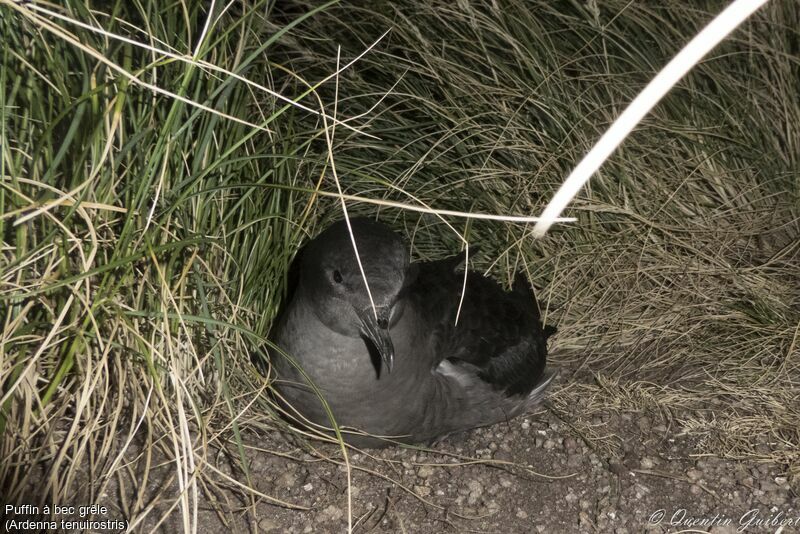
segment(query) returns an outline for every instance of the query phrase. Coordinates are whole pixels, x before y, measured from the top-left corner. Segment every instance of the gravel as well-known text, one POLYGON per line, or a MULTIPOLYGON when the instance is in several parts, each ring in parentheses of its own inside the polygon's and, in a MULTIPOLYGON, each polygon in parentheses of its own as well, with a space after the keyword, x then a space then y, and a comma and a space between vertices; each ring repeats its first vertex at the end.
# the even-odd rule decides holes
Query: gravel
MULTIPOLYGON (((346 532, 350 520, 356 532, 613 532, 779 532, 800 532, 799 481, 780 465, 747 463, 704 455, 701 444, 675 425, 663 426, 654 414, 608 412, 596 418, 604 433, 618 437, 616 449, 609 450, 579 435, 567 421, 581 414, 577 405, 574 413, 556 414, 548 409, 495 426, 446 438, 432 452, 399 447, 351 453, 351 515, 348 511, 347 474, 340 462, 339 446, 315 443, 316 454, 305 453, 295 442, 278 433, 243 438, 250 443, 250 479, 262 496, 247 499, 235 486, 206 470, 199 488, 198 532, 258 531, 279 533, 346 532), (305 509, 291 509, 271 503, 273 498, 305 509)), ((161 494, 158 503, 135 531, 182 531, 181 505, 173 506, 179 490, 168 469, 175 464, 155 459, 141 503, 146 505, 153 496, 161 494)), ((238 455, 214 452, 206 457, 216 468, 244 484, 247 479, 238 466, 238 455)), ((130 517, 120 503, 119 485, 114 480, 96 501, 109 507, 108 518, 130 517)), ((124 481, 129 504, 138 485, 141 458, 131 454, 130 479, 124 481)))

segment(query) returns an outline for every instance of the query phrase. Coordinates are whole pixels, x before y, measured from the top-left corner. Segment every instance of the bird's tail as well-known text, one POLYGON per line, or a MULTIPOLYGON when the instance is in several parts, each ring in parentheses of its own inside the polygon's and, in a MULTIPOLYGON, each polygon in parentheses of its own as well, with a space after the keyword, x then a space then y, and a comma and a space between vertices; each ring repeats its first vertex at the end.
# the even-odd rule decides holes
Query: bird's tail
POLYGON ((527 396, 525 400, 526 408, 531 408, 539 404, 544 398, 547 391, 555 378, 558 374, 558 370, 547 367, 544 371, 539 382, 527 396))

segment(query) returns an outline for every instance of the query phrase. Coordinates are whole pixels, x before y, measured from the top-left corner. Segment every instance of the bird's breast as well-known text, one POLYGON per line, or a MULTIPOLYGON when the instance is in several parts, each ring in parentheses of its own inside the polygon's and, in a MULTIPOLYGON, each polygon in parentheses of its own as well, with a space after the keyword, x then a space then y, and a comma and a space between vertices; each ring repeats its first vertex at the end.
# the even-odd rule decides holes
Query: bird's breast
MULTIPOLYGON (((425 391, 435 386, 431 365, 425 362, 431 357, 428 338, 408 308, 389 329, 395 348, 395 362, 392 372, 387 371, 369 350, 367 343, 363 339, 345 336, 326 328, 313 313, 300 306, 290 310, 278 330, 275 342, 301 366, 304 372, 323 394, 339 424, 372 429, 375 433, 397 431, 383 415, 383 411, 390 408, 395 415, 400 411, 406 414, 403 420, 412 425, 416 419, 424 416, 426 397, 425 391), (377 428, 376 421, 388 425, 384 428, 377 428)), ((279 380, 277 387, 288 401, 318 423, 328 424, 326 413, 316 395, 310 388, 291 386, 290 382, 305 383, 303 375, 284 359, 280 358, 275 363, 279 380)))

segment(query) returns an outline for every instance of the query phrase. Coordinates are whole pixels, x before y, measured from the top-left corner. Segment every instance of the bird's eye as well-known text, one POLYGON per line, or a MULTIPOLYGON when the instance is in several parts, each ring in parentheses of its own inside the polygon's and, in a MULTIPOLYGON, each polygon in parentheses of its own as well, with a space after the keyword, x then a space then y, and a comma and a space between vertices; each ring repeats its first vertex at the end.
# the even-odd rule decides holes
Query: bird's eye
POLYGON ((340 271, 336 270, 334 270, 332 276, 334 282, 338 283, 342 283, 343 279, 342 275, 341 275, 340 271))

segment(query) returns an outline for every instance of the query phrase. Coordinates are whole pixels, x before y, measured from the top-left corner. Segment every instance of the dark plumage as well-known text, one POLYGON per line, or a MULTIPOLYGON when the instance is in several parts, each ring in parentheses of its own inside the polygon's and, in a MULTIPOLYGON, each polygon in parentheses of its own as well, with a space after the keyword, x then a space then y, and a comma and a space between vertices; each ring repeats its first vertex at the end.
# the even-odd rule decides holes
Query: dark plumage
MULTIPOLYGON (((508 293, 492 280, 470 270, 458 325, 455 320, 463 283, 463 254, 435 262, 411 263, 405 243, 385 225, 366 219, 350 220, 372 299, 371 303, 344 220, 334 224, 310 242, 299 257, 299 278, 295 289, 276 324, 273 337, 278 346, 294 358, 321 391, 339 425, 404 442, 428 441, 447 434, 502 421, 523 413, 541 400, 554 374, 545 372, 546 340, 552 329, 543 327, 532 288, 520 273, 508 293)), ((272 358, 279 378, 275 385, 280 396, 312 423, 327 426, 331 424, 321 402, 297 369, 281 356, 272 358)), ((388 441, 349 432, 344 437, 355 445, 384 446, 388 441)))

